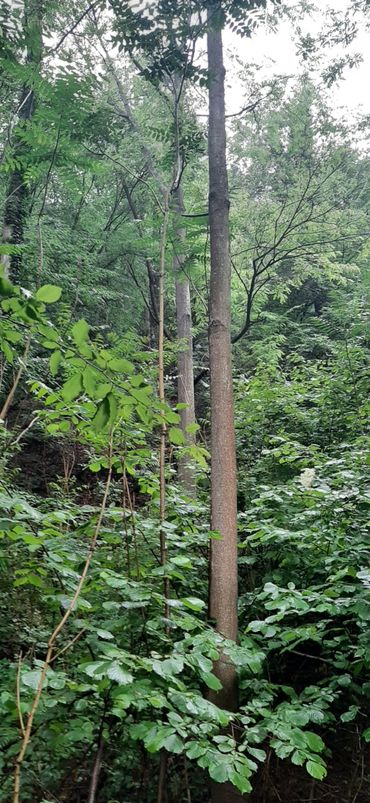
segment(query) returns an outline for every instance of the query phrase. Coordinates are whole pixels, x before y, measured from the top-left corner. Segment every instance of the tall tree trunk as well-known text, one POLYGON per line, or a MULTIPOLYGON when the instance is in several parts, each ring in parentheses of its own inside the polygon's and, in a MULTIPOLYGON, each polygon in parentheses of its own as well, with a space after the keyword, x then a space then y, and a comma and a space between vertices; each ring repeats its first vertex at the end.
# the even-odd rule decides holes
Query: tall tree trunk
MULTIPOLYGON (((222 535, 222 540, 215 540, 211 543, 210 566, 209 611, 218 631, 228 639, 236 640, 238 628, 237 604, 238 600, 237 565, 237 483, 232 376, 230 319, 231 293, 231 266, 229 250, 229 205, 226 157, 226 140, 223 54, 221 24, 221 2, 217 0, 208 6, 209 130, 208 148, 209 158, 209 213, 211 262, 209 340, 211 404, 211 528, 222 535)), ((234 666, 221 657, 214 669, 222 685, 222 689, 211 697, 220 707, 233 711, 238 705, 237 677, 234 666)), ((212 803, 235 803, 243 798, 231 784, 211 783, 212 803)))
MULTIPOLYGON (((211 391, 211 486, 212 528, 221 534, 223 540, 213 540, 211 546, 210 587, 210 615, 215 621, 217 630, 228 639, 236 640, 238 627, 237 610, 238 593, 237 582, 237 521, 236 466, 230 329, 231 268, 229 250, 229 206, 226 158, 225 106, 224 93, 224 72, 221 25, 221 3, 217 0, 209 5, 208 13, 209 125, 209 211, 211 262, 209 340, 211 391)), ((235 669, 231 664, 220 660, 215 669, 223 687, 217 696, 218 705, 234 711, 237 706, 237 686, 235 669)))
MULTIPOLYGON (((22 158, 24 149, 23 141, 15 137, 15 154, 18 164, 11 175, 4 209, 3 226, 3 244, 20 246, 23 242, 24 236, 24 228, 27 216, 27 203, 29 195, 29 190, 25 181, 24 166, 22 158)), ((40 67, 42 55, 42 12, 40 0, 25 0, 25 30, 27 46, 26 62, 31 72, 33 67, 36 72, 40 67)), ((25 83, 22 89, 18 110, 18 116, 20 124, 24 124, 33 117, 35 106, 35 94, 32 80, 34 76, 30 75, 30 81, 25 83)), ((5 269, 6 274, 14 281, 19 281, 22 261, 19 254, 13 255, 2 255, 1 262, 5 269)))
MULTIPOLYGON (((177 338, 181 341, 182 345, 178 355, 177 367, 178 373, 178 403, 188 405, 180 411, 181 421, 181 427, 187 446, 195 445, 195 432, 188 431, 188 427, 195 424, 194 374, 193 365, 193 348, 191 302, 189 280, 182 271, 184 257, 182 248, 184 243, 185 233, 181 223, 181 215, 184 210, 183 191, 179 185, 174 194, 176 206, 175 245, 174 267, 176 279, 176 304, 177 338)), ((184 455, 179 458, 178 475, 180 483, 189 496, 195 497, 196 487, 194 473, 191 467, 191 459, 188 455, 184 455)))

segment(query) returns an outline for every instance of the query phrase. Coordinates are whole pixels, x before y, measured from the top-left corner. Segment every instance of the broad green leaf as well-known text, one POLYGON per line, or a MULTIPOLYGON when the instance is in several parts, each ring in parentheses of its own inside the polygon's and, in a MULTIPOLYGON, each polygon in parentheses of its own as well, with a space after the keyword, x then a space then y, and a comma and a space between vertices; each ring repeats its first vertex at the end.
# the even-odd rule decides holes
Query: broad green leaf
POLYGON ((178 424, 181 420, 179 415, 170 409, 167 409, 165 415, 166 421, 171 424, 178 424))
POLYGON ((190 559, 184 555, 178 555, 171 558, 171 563, 172 563, 177 566, 184 568, 191 568, 192 564, 190 559))
POLYGON ((39 288, 36 294, 36 300, 46 303, 55 303, 60 299, 62 290, 61 288, 55 285, 48 284, 39 288))
POLYGON ((29 585, 41 589, 45 588, 45 584, 42 578, 38 575, 33 572, 29 572, 23 576, 17 578, 14 582, 14 587, 17 587, 25 585, 29 585))
POLYGON ((172 753, 179 754, 183 752, 184 746, 183 742, 177 734, 171 734, 163 741, 163 746, 167 751, 172 753))
POLYGON ((0 297, 7 298, 11 297, 15 294, 15 289, 12 283, 7 279, 3 277, 0 277, 0 297))
POLYGON ((102 629, 98 629, 97 628, 96 633, 99 637, 100 638, 104 640, 114 640, 114 635, 109 631, 107 631, 102 629))
POLYGON ((110 665, 107 661, 99 660, 101 661, 96 661, 82 666, 82 670, 90 677, 94 678, 99 679, 103 678, 106 673, 108 668, 110 665))
POLYGON ((266 759, 266 753, 263 749, 255 748, 248 746, 248 753, 250 754, 259 761, 264 762, 266 759))
POLYGON ((216 676, 210 672, 201 672, 201 676, 205 683, 206 683, 207 687, 213 690, 218 691, 222 689, 222 684, 216 676))
POLYGON ((195 741, 187 742, 186 749, 186 753, 189 759, 192 760, 196 759, 205 754, 207 748, 203 745, 202 745, 195 741))
POLYGON ((96 433, 100 432, 110 423, 112 415, 111 404, 112 394, 108 394, 99 404, 96 412, 92 420, 92 426, 96 433))
POLYGON ((197 612, 201 611, 205 606, 205 602, 202 600, 198 598, 192 597, 183 597, 181 600, 185 607, 197 612))
POLYGON ((190 434, 195 434, 200 428, 199 424, 198 424, 194 422, 189 424, 186 427, 186 432, 190 434))
POLYGON ((49 362, 49 366, 52 376, 55 376, 57 374, 59 366, 61 362, 62 356, 62 354, 60 350, 56 350, 51 356, 49 362))
MULTIPOLYGON (((35 691, 38 687, 40 681, 41 675, 41 670, 33 670, 29 671, 22 672, 21 676, 22 684, 30 688, 35 691)), ((47 684, 46 677, 43 684, 44 689, 47 684)))
POLYGON ((97 383, 99 380, 99 374, 90 367, 88 365, 83 372, 83 384, 84 388, 90 397, 94 398, 97 383))
POLYGON ((82 318, 73 325, 71 332, 73 339, 77 346, 79 346, 84 343, 88 339, 90 326, 88 325, 86 321, 82 318))
MULTIPOLYGON (((216 764, 211 764, 208 769, 210 775, 213 780, 219 783, 224 783, 228 780, 229 776, 229 768, 224 763, 220 762, 216 764)), ((232 767, 230 764, 230 771, 232 771, 232 767)))
POLYGON ((10 364, 14 364, 14 353, 7 340, 2 340, 0 344, 0 349, 3 353, 6 359, 10 364))
POLYGON ((126 359, 122 358, 114 358, 108 362, 109 368, 114 372, 122 373, 130 375, 134 373, 134 365, 126 359))
POLYGON ((250 782, 246 776, 242 774, 235 771, 231 771, 229 778, 231 783, 243 794, 249 794, 252 790, 252 786, 250 782))
POLYGON ((63 385, 61 393, 62 397, 64 401, 68 402, 72 401, 79 396, 83 389, 82 380, 82 375, 83 374, 79 373, 74 375, 63 385))
POLYGON ((321 752, 325 749, 325 745, 323 741, 320 736, 313 732, 308 731, 304 731, 304 738, 306 742, 310 749, 316 752, 321 752))
POLYGON ((127 685, 133 682, 133 675, 128 671, 123 668, 117 662, 113 662, 108 668, 107 673, 108 678, 115 681, 121 685, 127 685))
POLYGON ((312 777, 321 781, 326 777, 327 773, 325 766, 316 762, 309 760, 306 764, 307 771, 312 777))
POLYGON ((170 427, 168 434, 170 442, 175 445, 180 446, 185 444, 185 438, 183 433, 181 429, 177 427, 170 427))

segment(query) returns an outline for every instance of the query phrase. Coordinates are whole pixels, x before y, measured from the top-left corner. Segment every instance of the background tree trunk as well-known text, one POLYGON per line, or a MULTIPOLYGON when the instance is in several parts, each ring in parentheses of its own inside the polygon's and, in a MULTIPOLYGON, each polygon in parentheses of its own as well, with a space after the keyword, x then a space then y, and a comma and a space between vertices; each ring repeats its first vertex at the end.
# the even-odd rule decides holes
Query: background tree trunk
MULTIPOLYGON (((175 245, 174 267, 176 278, 176 304, 177 338, 182 341, 182 347, 178 355, 177 367, 178 373, 178 403, 187 404, 187 408, 180 411, 181 421, 181 426, 186 442, 186 446, 195 445, 195 433, 186 431, 189 425, 195 424, 195 409, 194 386, 192 320, 189 280, 182 271, 184 259, 182 248, 185 238, 185 231, 181 224, 181 215, 184 210, 183 191, 179 185, 174 194, 176 204, 175 245)), ((178 475, 180 483, 189 496, 195 496, 196 488, 196 482, 191 466, 191 460, 188 455, 184 455, 179 458, 178 475)))

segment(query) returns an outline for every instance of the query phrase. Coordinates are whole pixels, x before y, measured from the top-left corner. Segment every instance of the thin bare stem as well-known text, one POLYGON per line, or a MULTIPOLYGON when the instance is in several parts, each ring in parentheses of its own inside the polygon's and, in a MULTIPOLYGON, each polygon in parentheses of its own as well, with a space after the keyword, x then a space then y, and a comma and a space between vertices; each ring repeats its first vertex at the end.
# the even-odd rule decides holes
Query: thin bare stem
POLYGON ((86 628, 82 628, 75 636, 71 641, 70 641, 58 652, 55 655, 51 660, 51 663, 55 661, 56 660, 76 643, 82 636, 86 631, 86 628))
POLYGON ((22 653, 20 652, 18 660, 17 674, 16 683, 16 700, 18 716, 22 735, 24 737, 25 733, 25 729, 23 717, 21 709, 20 684, 21 673, 22 661, 22 653))
POLYGON ((11 405, 20 380, 24 370, 25 369, 31 341, 31 336, 29 336, 26 345, 24 353, 22 358, 20 361, 20 365, 14 380, 12 387, 4 404, 1 410, 0 415, 0 420, 5 420, 9 409, 11 405))

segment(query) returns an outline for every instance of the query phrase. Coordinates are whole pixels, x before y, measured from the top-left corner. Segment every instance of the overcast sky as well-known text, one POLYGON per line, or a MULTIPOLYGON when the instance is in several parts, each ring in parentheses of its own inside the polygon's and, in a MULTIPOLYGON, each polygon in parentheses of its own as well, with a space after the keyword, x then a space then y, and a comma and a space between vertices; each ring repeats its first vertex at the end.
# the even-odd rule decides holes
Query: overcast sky
MULTIPOLYGON (((261 26, 251 39, 242 39, 229 31, 224 32, 225 59, 228 70, 227 100, 229 113, 234 113, 240 108, 241 88, 235 81, 232 71, 229 55, 236 51, 241 59, 247 63, 255 63, 263 67, 260 74, 267 78, 277 74, 298 75, 302 68, 302 63, 297 55, 293 29, 289 21, 285 20, 280 23, 277 33, 270 32, 266 26, 261 26)), ((334 108, 347 110, 348 117, 353 111, 360 110, 370 114, 370 95, 369 88, 370 66, 370 32, 362 25, 354 42, 346 52, 361 52, 364 61, 357 67, 345 69, 343 80, 332 86, 330 96, 334 108)), ((303 31, 314 34, 323 27, 325 10, 331 8, 338 12, 348 7, 350 0, 317 0, 318 11, 313 17, 300 20, 303 31)), ((334 48, 326 50, 329 61, 344 55, 344 48, 334 48)))

